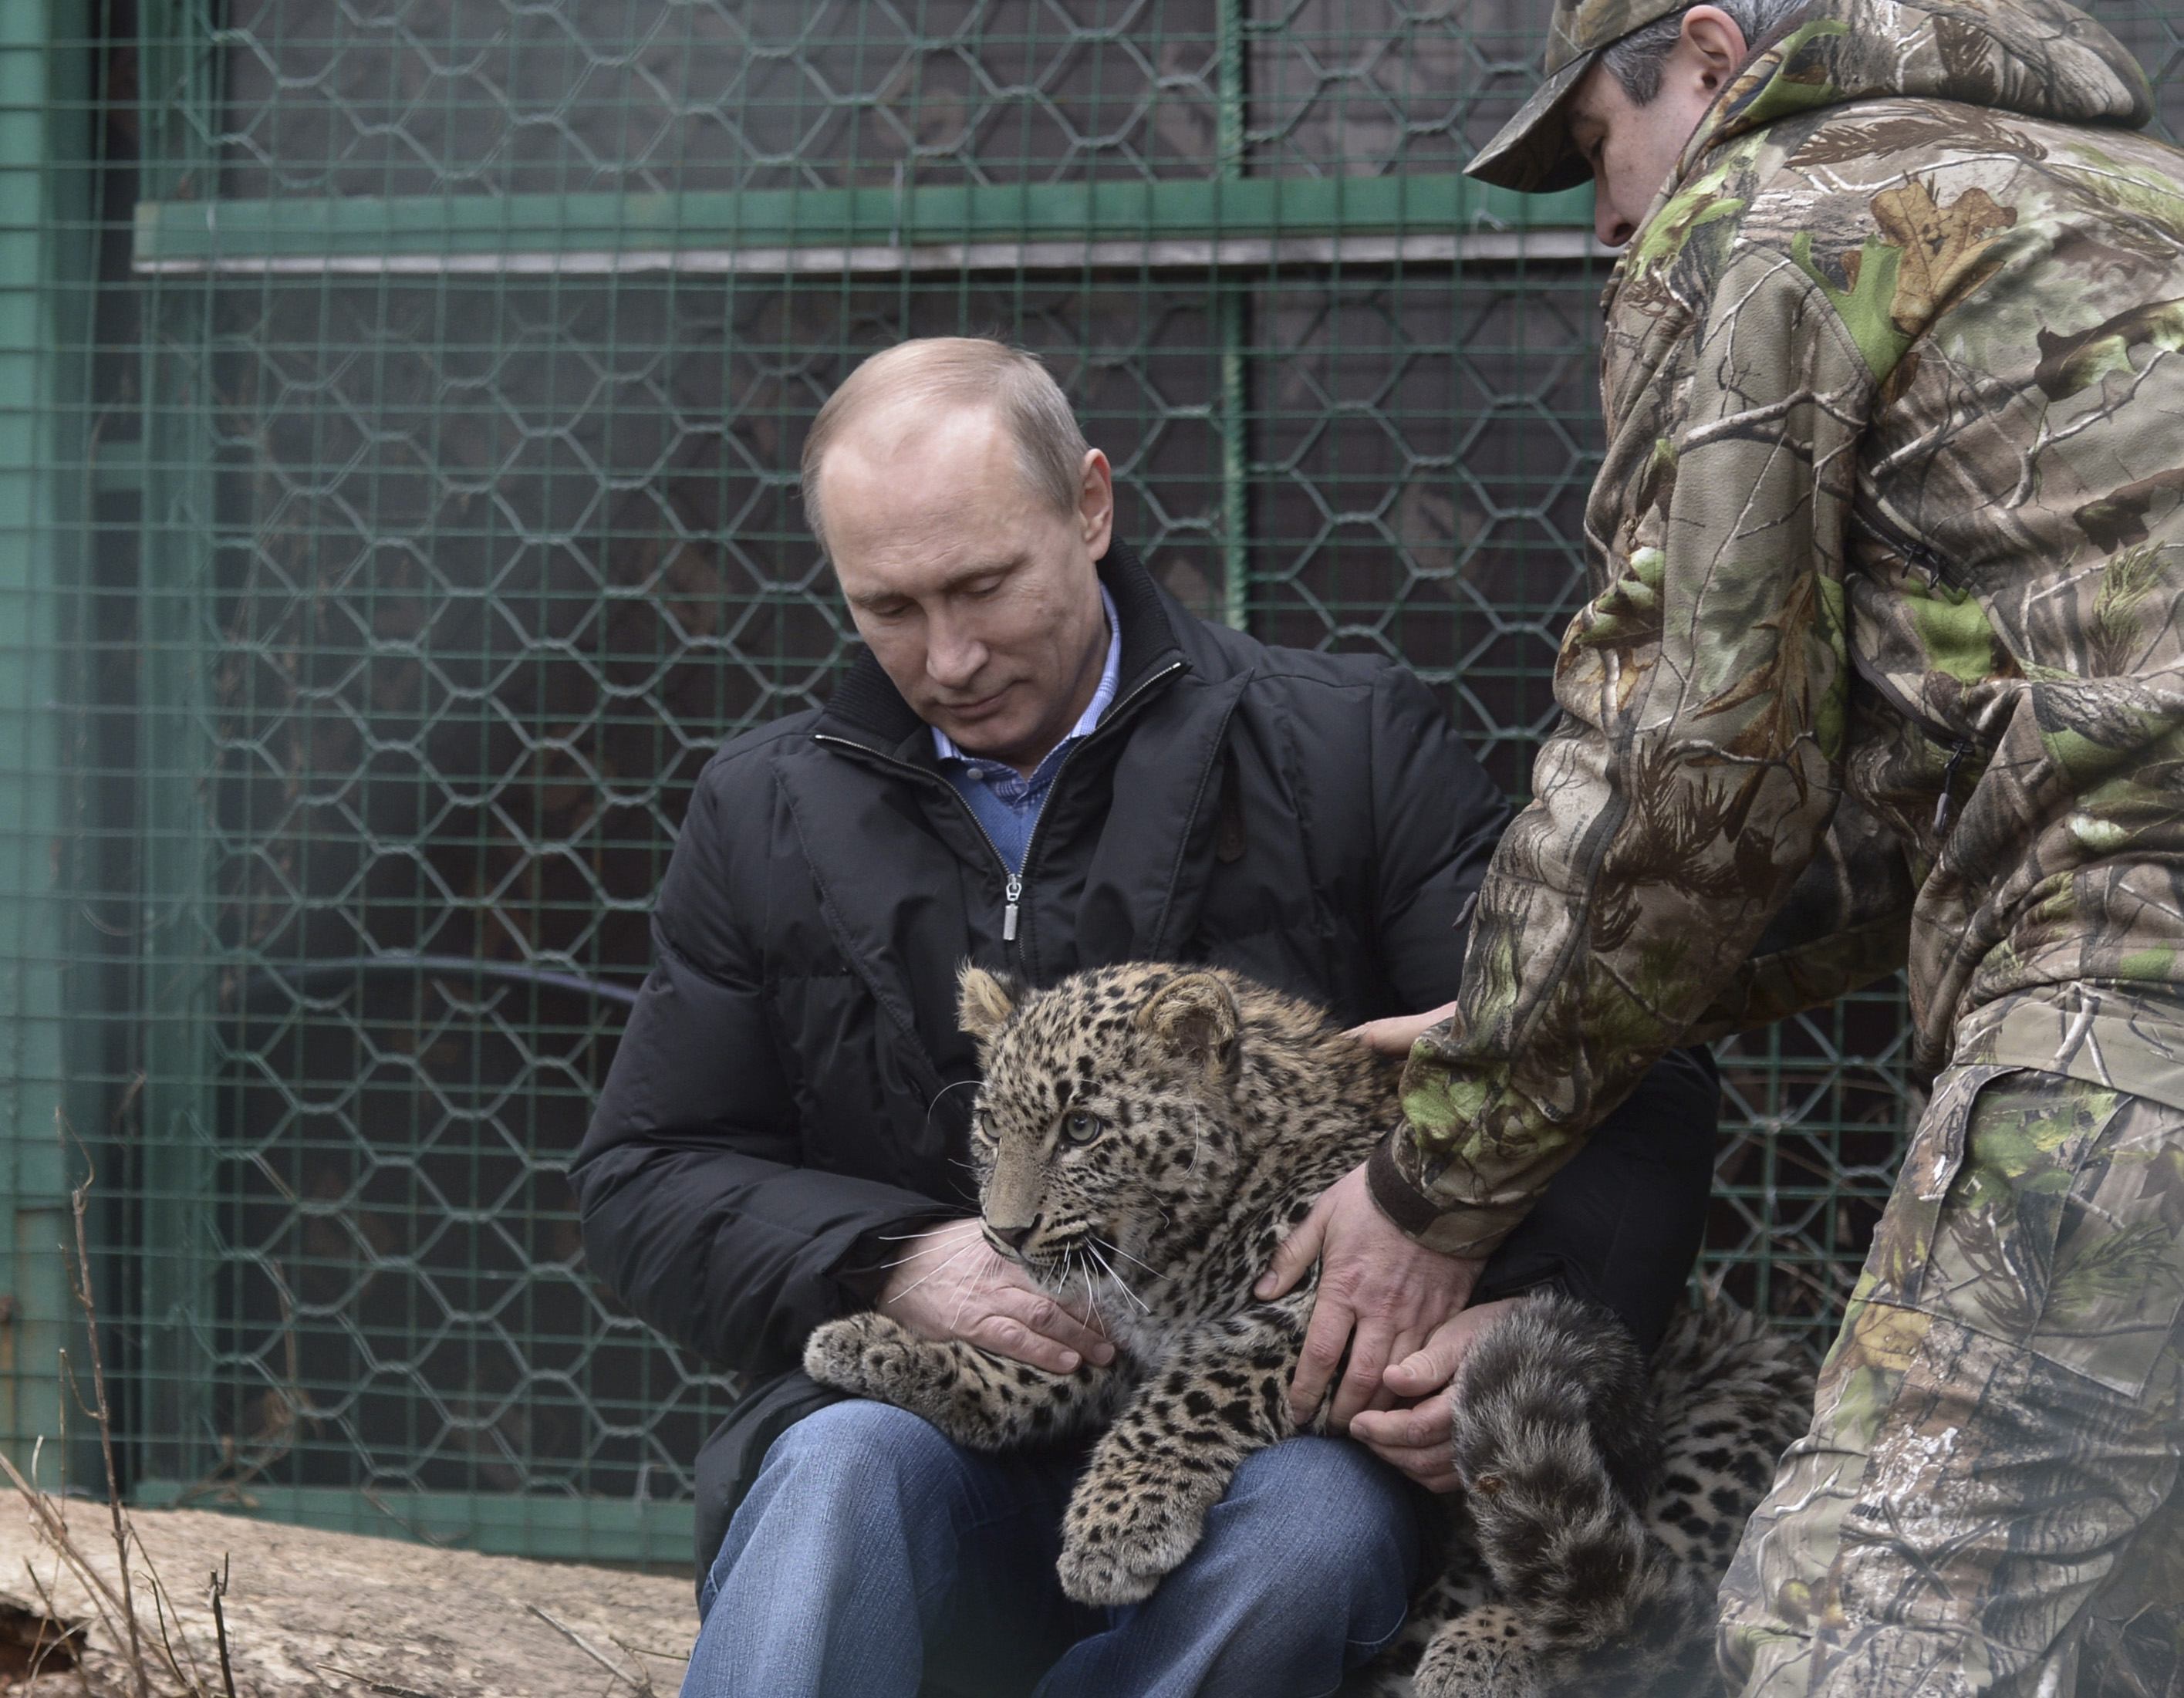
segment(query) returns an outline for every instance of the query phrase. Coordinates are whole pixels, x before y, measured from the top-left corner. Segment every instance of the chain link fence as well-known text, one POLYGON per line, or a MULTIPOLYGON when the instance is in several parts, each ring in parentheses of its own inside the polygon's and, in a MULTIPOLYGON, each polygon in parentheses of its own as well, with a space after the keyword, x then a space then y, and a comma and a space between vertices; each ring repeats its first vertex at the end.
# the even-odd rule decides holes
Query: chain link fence
MULTIPOLYGON (((133 1495, 547 1555, 686 1562, 690 1459, 733 1388, 622 1315, 586 1275, 564 1174, 648 957, 645 913, 697 771, 724 735, 821 699, 855 640, 792 497, 798 447, 817 404, 861 354, 912 334, 997 332, 1045 355, 1118 469, 1123 532, 1185 602, 1277 643, 1385 652, 1418 669, 1513 794, 1552 714, 1546 676, 1580 583, 1580 513, 1597 451, 1596 302, 1603 276, 1584 192, 1538 203, 1468 188, 1453 174, 1533 85, 1545 0, 115 0, 83 26, 101 279, 79 348, 91 510, 71 646, 84 710, 70 790, 71 1116, 101 1167, 96 1207, 133 1495)), ((1725 1047, 1725 1128, 1709 1259, 1743 1297, 1814 1330, 1837 1309, 1886 1185, 1907 1111, 1899 999, 1875 993, 1725 1047)), ((2099 0, 2160 82, 2167 122, 2184 118, 2179 25, 2153 0, 2099 0)))

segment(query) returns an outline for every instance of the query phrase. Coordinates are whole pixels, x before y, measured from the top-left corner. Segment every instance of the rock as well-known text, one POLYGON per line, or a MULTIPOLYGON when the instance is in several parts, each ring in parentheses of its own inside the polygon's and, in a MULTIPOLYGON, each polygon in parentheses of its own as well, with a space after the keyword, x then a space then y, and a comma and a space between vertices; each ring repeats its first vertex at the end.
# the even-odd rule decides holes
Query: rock
MULTIPOLYGON (((226 1698, 208 1579, 225 1567, 228 1581, 223 1607, 237 1698, 359 1698, 370 1692, 423 1698, 568 1698, 675 1693, 696 1623, 688 1579, 465 1552, 202 1511, 140 1510, 131 1516, 136 1541, 130 1567, 151 1693, 226 1698), (156 1573, 169 1612, 164 1647, 146 1574, 156 1573)), ((12 1491, 0 1505, 0 1691, 134 1698, 124 1628, 110 1602, 102 1612, 92 1586, 41 1536, 31 1501, 12 1491), (29 1679, 41 1625, 57 1615, 78 1634, 71 1645, 47 1655, 44 1675, 29 1679), (81 1672, 58 1673, 74 1659, 81 1672)), ((65 1509, 68 1543, 117 1595, 118 1565, 109 1511, 99 1503, 43 1499, 46 1510, 65 1509)))

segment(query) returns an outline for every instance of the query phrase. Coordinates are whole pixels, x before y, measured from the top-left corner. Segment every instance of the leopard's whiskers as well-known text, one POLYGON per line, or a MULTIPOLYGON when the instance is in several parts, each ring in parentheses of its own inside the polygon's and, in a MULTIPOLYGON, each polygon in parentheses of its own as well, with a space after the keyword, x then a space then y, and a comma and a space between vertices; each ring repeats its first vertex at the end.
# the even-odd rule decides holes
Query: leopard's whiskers
POLYGON ((958 1080, 938 1092, 928 1105, 925 1120, 925 1127, 929 1130, 933 1116, 941 1104, 952 1091, 967 1087, 975 1088, 982 1082, 978 1079, 958 1080))
POLYGON ((1099 1263, 1109 1278, 1148 1316, 1152 1312, 1150 1306, 1145 1301, 1113 1268, 1101 1254, 1097 1244, 1088 1239, 1086 1244, 1087 1250, 1099 1263))
POLYGON ((949 1325, 951 1333, 959 1331, 964 1310, 970 1294, 970 1287, 967 1284, 959 1288, 956 1303, 950 1314, 949 1325))
POLYGON ((944 1244, 929 1246, 926 1249, 911 1252, 892 1261, 883 1262, 878 1265, 880 1271, 890 1271, 925 1257, 937 1254, 949 1247, 944 1244))
POLYGON ((917 1289, 940 1272, 944 1272, 967 1254, 977 1250, 987 1248, 982 1239, 973 1239, 967 1241, 948 1257, 896 1294, 893 1300, 899 1301, 917 1289))
POLYGON ((1163 1278, 1162 1271, 1123 1249, 1114 1240, 1097 1239, 1106 1250, 1134 1263, 1157 1278, 1163 1278))
POLYGON ((1078 1260, 1078 1251, 1072 1246, 1065 1258, 1063 1286, 1065 1290, 1070 1270, 1073 1267, 1084 1286, 1088 1315, 1103 1338, 1111 1337, 1092 1282, 1089 1265, 1078 1260))

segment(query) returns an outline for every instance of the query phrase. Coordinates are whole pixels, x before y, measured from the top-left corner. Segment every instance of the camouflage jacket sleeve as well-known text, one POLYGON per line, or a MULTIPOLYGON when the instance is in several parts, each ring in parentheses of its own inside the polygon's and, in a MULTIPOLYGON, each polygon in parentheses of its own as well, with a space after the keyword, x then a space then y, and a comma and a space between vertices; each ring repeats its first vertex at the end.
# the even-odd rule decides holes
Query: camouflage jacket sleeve
MULTIPOLYGON (((1533 801, 1502 839, 1482 890, 1457 1016, 1416 1048, 1405 1081, 1406 1119, 1372 1162, 1372 1189, 1381 1207, 1423 1242, 1451 1253, 1485 1255, 1654 1059, 1739 994, 1733 980, 1821 847, 1840 797, 1847 681, 1843 597, 1844 548, 1858 450, 1875 379, 1850 331, 1810 276, 1779 250, 1733 247, 1685 318, 1689 271, 1672 259, 1693 223, 1736 206, 1702 178, 1651 219, 1611 304, 1606 413, 1616 423, 1586 518, 1601 593, 1573 620, 1558 658, 1554 687, 1563 719, 1535 763, 1533 801)), ((1867 971, 1871 955, 1830 963, 1807 950, 1803 995, 1867 971)))
POLYGON ((1702 1042, 1774 1022, 1865 987, 1901 968, 1907 955, 1915 886, 1903 847, 1868 810, 1846 793, 1818 853, 1765 928, 1751 955, 1717 990, 1713 1000, 1681 1036, 1684 1043, 1702 1042))

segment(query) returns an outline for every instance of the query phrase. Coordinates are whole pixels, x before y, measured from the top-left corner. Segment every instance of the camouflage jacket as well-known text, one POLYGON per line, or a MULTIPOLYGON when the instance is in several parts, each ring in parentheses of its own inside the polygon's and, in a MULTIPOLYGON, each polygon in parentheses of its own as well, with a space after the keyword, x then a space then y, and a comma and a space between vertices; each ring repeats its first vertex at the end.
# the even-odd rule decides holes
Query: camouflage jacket
POLYGON ((2184 153, 2131 132, 2151 116, 2145 77, 2114 39, 2061 0, 1822 0, 1748 65, 1708 111, 1609 284, 1603 383, 1608 448, 1585 515, 1592 598, 1566 632, 1555 677, 1562 722, 1537 759, 1533 802, 1502 840, 1480 897, 1457 1018, 1420 1042, 1406 1081, 1407 1121, 1375 1156, 1369 1177, 1380 1206, 1429 1244, 1484 1255, 1654 1057, 1671 1044, 1780 1016, 1908 963, 1919 1057, 1930 1070, 1947 1060, 1966 1016, 2004 998, 2114 994, 2184 1011, 2184 153))

